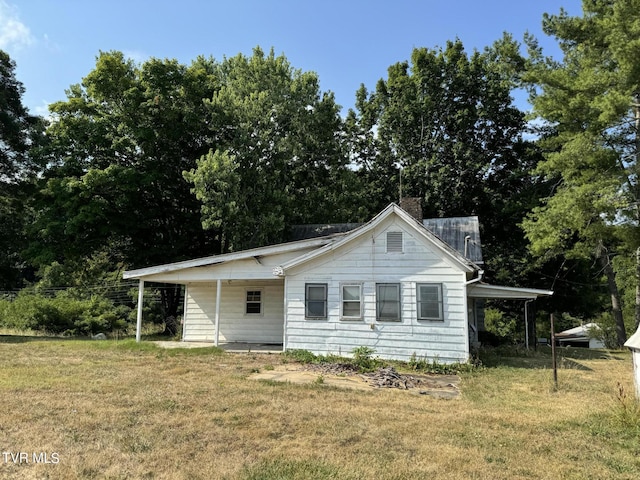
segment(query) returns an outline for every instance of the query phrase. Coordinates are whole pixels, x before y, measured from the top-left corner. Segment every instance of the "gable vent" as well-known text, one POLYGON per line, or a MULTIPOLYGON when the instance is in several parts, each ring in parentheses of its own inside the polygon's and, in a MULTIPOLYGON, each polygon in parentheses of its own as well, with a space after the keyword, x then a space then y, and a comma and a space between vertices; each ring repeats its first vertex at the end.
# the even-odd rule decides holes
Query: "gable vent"
POLYGON ((387 232, 387 246, 386 253, 403 253, 403 232, 387 232))

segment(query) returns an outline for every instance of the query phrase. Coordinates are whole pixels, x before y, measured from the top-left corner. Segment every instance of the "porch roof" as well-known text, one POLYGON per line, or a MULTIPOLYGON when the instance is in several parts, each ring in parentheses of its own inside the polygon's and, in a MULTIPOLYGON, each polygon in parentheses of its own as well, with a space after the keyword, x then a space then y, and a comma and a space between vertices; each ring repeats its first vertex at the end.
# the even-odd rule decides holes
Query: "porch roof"
POLYGON ((182 270, 198 267, 205 267, 235 261, 249 259, 253 258, 258 260, 263 257, 281 254, 292 253, 309 249, 321 247, 333 241, 335 236, 328 236, 317 238, 262 247, 225 254, 210 256, 201 258, 125 271, 123 274, 123 279, 140 279, 161 274, 173 273, 182 270))
POLYGON ((480 282, 469 285, 467 293, 470 298, 510 299, 516 300, 537 299, 538 297, 554 295, 552 290, 546 290, 527 288, 511 287, 492 285, 480 282))

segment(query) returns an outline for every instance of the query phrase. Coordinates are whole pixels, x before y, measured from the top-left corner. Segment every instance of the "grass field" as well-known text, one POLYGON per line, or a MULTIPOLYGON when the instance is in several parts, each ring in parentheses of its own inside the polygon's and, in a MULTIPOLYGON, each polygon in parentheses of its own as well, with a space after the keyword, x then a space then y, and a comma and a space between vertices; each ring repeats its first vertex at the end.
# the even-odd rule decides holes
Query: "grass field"
POLYGON ((462 374, 460 399, 442 400, 395 390, 354 391, 337 389, 320 383, 298 385, 248 380, 250 373, 269 369, 287 360, 278 354, 230 354, 214 349, 162 350, 149 343, 71 340, 0 336, 0 478, 105 479, 609 479, 640 479, 640 413, 634 400, 630 354, 571 350, 561 352, 558 391, 553 388, 549 354, 514 357, 487 355, 482 369, 462 374))

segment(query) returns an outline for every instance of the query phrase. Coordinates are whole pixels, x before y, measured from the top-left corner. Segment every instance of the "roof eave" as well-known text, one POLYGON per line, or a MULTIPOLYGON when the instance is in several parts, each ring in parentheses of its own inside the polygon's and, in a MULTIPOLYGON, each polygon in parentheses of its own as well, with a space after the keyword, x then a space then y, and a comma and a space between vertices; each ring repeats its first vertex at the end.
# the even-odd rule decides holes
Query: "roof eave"
POLYGON ((335 235, 324 237, 317 237, 312 239, 279 244, 231 253, 212 256, 160 265, 125 271, 123 274, 123 279, 142 279, 143 277, 165 273, 169 273, 190 268, 209 266, 231 261, 277 254, 290 252, 307 248, 321 247, 334 240, 335 235))

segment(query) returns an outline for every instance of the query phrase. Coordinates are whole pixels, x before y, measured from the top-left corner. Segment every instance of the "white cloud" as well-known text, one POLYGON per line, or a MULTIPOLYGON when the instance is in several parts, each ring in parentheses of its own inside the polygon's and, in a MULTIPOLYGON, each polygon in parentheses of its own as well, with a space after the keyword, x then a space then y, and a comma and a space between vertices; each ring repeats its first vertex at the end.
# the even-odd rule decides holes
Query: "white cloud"
POLYGON ((45 100, 42 100, 40 104, 32 108, 30 113, 39 116, 43 117, 47 119, 51 120, 51 115, 49 111, 49 104, 51 103, 45 100))
POLYGON ((125 57, 131 60, 133 60, 134 63, 139 64, 144 63, 149 57, 150 56, 141 51, 133 50, 124 50, 123 53, 125 57))
POLYGON ((7 51, 18 50, 33 44, 35 40, 28 27, 20 21, 17 8, 4 0, 0 0, 0 48, 7 51))

